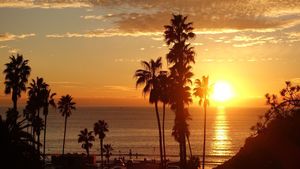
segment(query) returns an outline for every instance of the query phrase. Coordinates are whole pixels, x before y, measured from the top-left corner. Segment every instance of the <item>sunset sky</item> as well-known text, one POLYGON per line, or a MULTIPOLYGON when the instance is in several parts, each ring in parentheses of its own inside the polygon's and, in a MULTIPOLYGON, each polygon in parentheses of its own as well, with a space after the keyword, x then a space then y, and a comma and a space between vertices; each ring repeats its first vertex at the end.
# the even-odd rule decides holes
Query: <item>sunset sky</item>
MULTIPOLYGON (((196 37, 192 42, 196 52, 196 62, 193 66, 194 78, 200 78, 204 75, 209 75, 211 83, 218 81, 225 81, 231 85, 234 95, 231 106, 263 106, 265 92, 276 93, 284 86, 284 81, 290 80, 296 83, 300 83, 300 0, 154 0, 92 0, 88 1, 80 0, 26 0, 22 1, 12 0, 0 0, 0 64, 3 65, 9 61, 8 57, 13 53, 17 52, 23 54, 25 58, 30 60, 32 71, 31 78, 38 76, 44 78, 58 95, 71 94, 80 105, 142 105, 148 102, 135 87, 134 71, 140 67, 140 60, 147 60, 161 56, 165 59, 168 49, 163 40, 164 25, 169 24, 172 13, 187 15, 194 24, 196 37)), ((1 96, 2 100, 8 97, 2 91, 1 96)), ((1 83, 3 84, 4 76, 1 76, 1 83)), ((163 69, 167 68, 165 60, 163 69)), ((3 85, 0 85, 0 90, 3 91, 3 85)), ((1 101, 0 105, 6 103, 1 101)))

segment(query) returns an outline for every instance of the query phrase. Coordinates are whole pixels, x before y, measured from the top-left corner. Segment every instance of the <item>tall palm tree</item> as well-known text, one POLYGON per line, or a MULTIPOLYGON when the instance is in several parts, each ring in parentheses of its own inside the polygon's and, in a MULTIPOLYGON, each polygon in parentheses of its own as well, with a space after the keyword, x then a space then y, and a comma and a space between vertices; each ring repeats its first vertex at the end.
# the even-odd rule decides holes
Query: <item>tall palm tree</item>
POLYGON ((186 137, 188 133, 188 125, 187 121, 189 117, 189 113, 185 106, 191 102, 191 98, 188 85, 187 83, 191 82, 190 78, 194 75, 192 74, 190 64, 194 63, 194 48, 189 45, 188 41, 196 36, 195 35, 192 31, 193 31, 192 23, 187 21, 187 16, 177 15, 173 15, 170 25, 166 25, 164 34, 166 43, 169 47, 169 52, 167 55, 167 60, 170 65, 170 78, 172 82, 172 88, 171 86, 172 94, 170 100, 171 109, 175 112, 175 120, 173 130, 173 135, 179 143, 180 155, 180 168, 186 168, 186 137))
MULTIPOLYGON (((32 104, 35 116, 38 116, 35 118, 36 125, 33 125, 33 127, 38 127, 34 129, 35 132, 33 133, 37 134, 37 141, 39 144, 40 146, 40 135, 42 128, 43 130, 43 124, 45 123, 39 123, 41 122, 40 111, 41 109, 44 105, 44 103, 43 103, 45 99, 43 98, 47 94, 43 94, 48 90, 48 84, 44 82, 43 78, 41 78, 37 77, 36 80, 32 79, 32 82, 31 82, 29 87, 28 88, 29 90, 28 95, 29 101, 30 99, 30 104, 32 104)), ((40 151, 40 147, 38 147, 39 153, 40 151)))
POLYGON ((204 130, 203 147, 202 168, 204 169, 205 165, 205 155, 206 137, 206 115, 207 107, 209 104, 209 93, 210 91, 208 83, 209 81, 209 77, 207 76, 203 76, 202 79, 202 81, 198 79, 196 79, 195 83, 196 87, 194 89, 194 95, 200 98, 199 103, 200 107, 201 106, 203 102, 204 116, 204 130))
POLYGON ((42 95, 43 101, 43 107, 44 123, 44 138, 43 151, 44 161, 45 159, 45 155, 46 139, 46 134, 47 132, 46 133, 47 127, 47 119, 49 110, 49 106, 54 107, 52 108, 56 108, 56 104, 54 99, 54 95, 55 97, 56 93, 51 93, 51 90, 49 89, 45 89, 47 90, 44 90, 42 95))
POLYGON ((26 91, 26 83, 28 82, 28 78, 30 74, 31 69, 29 65, 28 64, 28 60, 24 60, 22 55, 18 54, 17 55, 17 56, 12 55, 10 58, 10 62, 5 64, 6 67, 3 73, 5 74, 5 82, 4 80, 5 88, 5 93, 8 94, 12 94, 13 107, 16 111, 17 109, 17 103, 18 97, 21 97, 21 93, 22 91, 26 91))
POLYGON ((159 81, 159 85, 160 95, 159 93, 160 100, 163 104, 163 109, 162 126, 162 136, 163 152, 164 164, 166 167, 166 153, 165 136, 165 122, 166 106, 169 102, 170 98, 170 81, 168 76, 168 72, 166 71, 160 71, 160 73, 158 77, 159 81))
POLYGON ((58 108, 60 112, 65 119, 64 124, 64 135, 63 142, 62 155, 64 155, 65 141, 66 134, 67 122, 67 118, 71 116, 72 110, 76 110, 75 104, 77 103, 73 102, 73 98, 69 95, 68 94, 64 96, 61 96, 60 100, 58 102, 58 108))
POLYGON ((82 143, 82 148, 86 150, 87 154, 87 157, 89 157, 89 149, 93 146, 92 142, 96 140, 95 139, 93 135, 93 131, 88 131, 88 129, 86 128, 83 130, 81 130, 79 136, 78 134, 79 139, 78 137, 78 143, 82 143))
POLYGON ((94 124, 94 132, 96 137, 98 135, 100 142, 100 149, 101 163, 102 169, 103 167, 103 141, 106 135, 105 133, 109 131, 108 129, 108 125, 104 120, 100 120, 94 124))
POLYGON ((111 145, 112 144, 105 144, 103 149, 104 149, 106 160, 107 158, 107 164, 109 169, 110 165, 109 167, 110 160, 109 162, 110 156, 112 155, 111 151, 112 153, 113 149, 111 145))
POLYGON ((141 85, 145 85, 143 89, 143 95, 145 95, 150 92, 149 101, 150 103, 155 105, 155 109, 157 121, 159 136, 159 143, 161 168, 163 168, 163 155, 162 150, 163 152, 162 145, 162 136, 160 118, 158 110, 159 92, 159 80, 158 78, 160 70, 162 67, 161 57, 160 57, 156 60, 151 59, 148 63, 147 61, 142 61, 141 63, 143 67, 143 69, 139 69, 135 72, 134 76, 137 80, 136 83, 136 87, 140 86, 141 85))

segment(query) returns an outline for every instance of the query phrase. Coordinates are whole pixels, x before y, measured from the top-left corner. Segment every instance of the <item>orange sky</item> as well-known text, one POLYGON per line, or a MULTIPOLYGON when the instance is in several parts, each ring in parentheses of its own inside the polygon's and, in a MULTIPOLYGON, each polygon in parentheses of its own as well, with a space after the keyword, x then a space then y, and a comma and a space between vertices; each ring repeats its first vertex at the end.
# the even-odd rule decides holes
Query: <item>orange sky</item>
MULTIPOLYGON (((287 1, 275 0, 268 0, 262 1, 252 0, 245 2, 234 0, 225 0, 221 2, 216 0, 204 0, 170 1, 166 0, 150 1, 121 0, 111 1, 101 1, 94 3, 76 0, 51 2, 42 0, 37 2, 29 1, 0 1, 0 17, 1 21, 0 34, 0 65, 8 62, 8 57, 13 53, 19 52, 29 59, 32 70, 31 78, 38 76, 44 77, 51 87, 58 95, 71 94, 80 105, 111 105, 118 106, 147 105, 147 101, 135 87, 133 76, 134 71, 140 67, 140 61, 160 56, 165 57, 168 50, 163 40, 163 25, 168 24, 172 13, 181 13, 189 16, 189 20, 194 23, 196 37, 192 42, 196 52, 196 63, 193 67, 194 78, 200 78, 204 75, 209 75, 212 83, 221 80, 226 81, 232 86, 235 96, 228 104, 232 106, 264 106, 263 95, 268 92, 275 93, 284 86, 284 81, 289 80, 299 83, 300 79, 300 50, 298 49, 300 41, 300 2, 296 0, 287 1)), ((0 105, 7 104, 7 97, 2 92, 0 105)), ((0 90, 4 91, 2 84, 0 90)))

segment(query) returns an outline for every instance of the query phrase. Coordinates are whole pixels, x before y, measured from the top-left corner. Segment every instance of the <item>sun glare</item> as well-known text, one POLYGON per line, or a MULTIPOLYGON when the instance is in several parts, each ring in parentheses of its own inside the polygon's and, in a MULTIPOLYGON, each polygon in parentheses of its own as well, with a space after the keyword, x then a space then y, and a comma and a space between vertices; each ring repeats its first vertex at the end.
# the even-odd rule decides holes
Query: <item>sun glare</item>
POLYGON ((222 81, 217 81, 213 86, 213 88, 212 99, 219 102, 224 102, 232 98, 233 96, 233 92, 230 84, 226 82, 222 81))

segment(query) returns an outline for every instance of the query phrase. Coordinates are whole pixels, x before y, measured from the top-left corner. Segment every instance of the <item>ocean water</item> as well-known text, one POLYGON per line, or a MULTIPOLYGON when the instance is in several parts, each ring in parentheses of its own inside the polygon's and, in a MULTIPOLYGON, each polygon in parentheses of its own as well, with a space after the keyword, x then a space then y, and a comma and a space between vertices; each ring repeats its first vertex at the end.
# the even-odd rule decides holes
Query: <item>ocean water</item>
MULTIPOLYGON (((85 128, 92 131, 94 123, 100 120, 105 120, 109 126, 109 130, 103 144, 112 144, 113 149, 113 154, 117 157, 121 154, 128 154, 130 149, 135 156, 136 153, 146 155, 137 157, 140 161, 146 157, 149 159, 154 159, 159 160, 159 150, 157 124, 155 113, 153 107, 78 107, 68 119, 67 126, 66 144, 65 153, 83 153, 85 152, 77 141, 79 132, 85 128)), ((230 108, 220 107, 218 108, 209 108, 207 114, 207 127, 206 160, 209 168, 222 163, 237 153, 244 143, 246 138, 251 135, 250 127, 258 121, 258 116, 265 112, 265 108, 230 108)), ((56 110, 51 110, 49 114, 47 132, 46 152, 52 154, 57 154, 61 153, 63 136, 64 123, 64 119, 56 110)), ((191 135, 190 139, 193 155, 201 155, 203 142, 203 112, 198 106, 189 108, 192 120, 189 121, 189 127, 191 135)), ((174 118, 174 114, 171 110, 167 110, 166 115, 165 129, 166 145, 166 151, 170 160, 174 160, 178 159, 179 149, 178 144, 171 135, 174 118)), ((96 137, 91 153, 99 154, 99 141, 96 137)))

